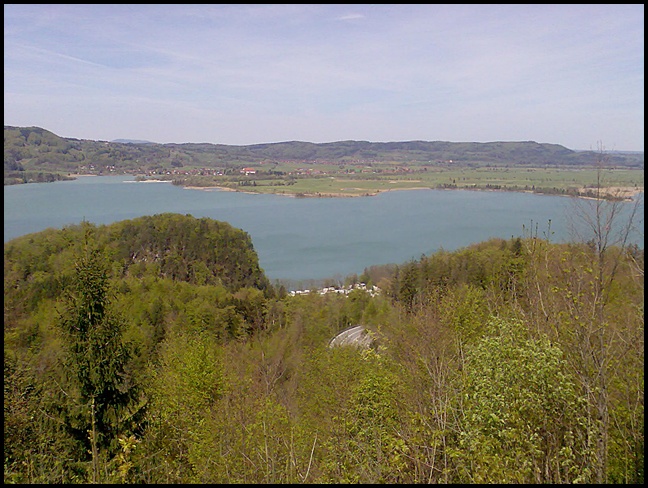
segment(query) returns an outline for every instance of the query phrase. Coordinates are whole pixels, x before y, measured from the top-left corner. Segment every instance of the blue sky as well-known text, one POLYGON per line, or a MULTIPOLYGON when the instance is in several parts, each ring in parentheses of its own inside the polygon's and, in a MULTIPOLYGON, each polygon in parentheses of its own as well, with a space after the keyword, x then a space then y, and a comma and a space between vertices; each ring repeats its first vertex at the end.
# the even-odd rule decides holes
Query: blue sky
POLYGON ((560 144, 569 148, 644 151, 644 5, 424 5, 368 4, 256 5, 4 5, 4 125, 41 127, 64 137, 95 140, 140 139, 158 142, 203 142, 238 145, 299 140, 318 143, 352 139, 378 142, 418 140, 463 142, 530 141, 560 144))

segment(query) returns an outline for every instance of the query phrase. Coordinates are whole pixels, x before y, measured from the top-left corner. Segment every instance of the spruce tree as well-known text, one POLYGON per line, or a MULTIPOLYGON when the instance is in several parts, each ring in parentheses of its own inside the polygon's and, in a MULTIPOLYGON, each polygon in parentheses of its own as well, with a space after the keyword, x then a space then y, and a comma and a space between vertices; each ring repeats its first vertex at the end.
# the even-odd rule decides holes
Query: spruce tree
MULTIPOLYGON (((132 414, 131 410, 137 397, 137 388, 128 381, 127 365, 131 355, 129 350, 122 340, 122 333, 125 323, 123 319, 112 312, 110 306, 108 265, 100 250, 89 243, 89 235, 87 232, 85 247, 75 265, 75 272, 59 323, 63 332, 65 351, 65 364, 73 399, 70 412, 77 411, 76 418, 71 427, 85 431, 92 456, 92 481, 98 481, 100 452, 110 446, 125 429, 124 420, 132 414)), ((76 415, 72 414, 67 417, 72 420, 76 415)))

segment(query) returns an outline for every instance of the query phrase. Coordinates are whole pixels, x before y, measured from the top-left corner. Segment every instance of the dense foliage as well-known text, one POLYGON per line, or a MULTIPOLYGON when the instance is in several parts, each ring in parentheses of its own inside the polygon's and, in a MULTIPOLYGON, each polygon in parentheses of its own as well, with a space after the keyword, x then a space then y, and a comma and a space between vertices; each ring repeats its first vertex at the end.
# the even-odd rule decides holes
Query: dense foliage
POLYGON ((496 483, 643 482, 643 250, 630 246, 596 246, 596 242, 555 244, 535 236, 491 240, 452 252, 442 251, 397 266, 368 268, 358 279, 382 289, 376 297, 364 292, 287 295, 267 282, 247 234, 221 222, 167 213, 98 227, 87 223, 29 235, 5 243, 4 374, 5 482, 244 483, 496 483), (364 325, 376 338, 373 348, 327 347, 332 336, 355 323, 364 325))

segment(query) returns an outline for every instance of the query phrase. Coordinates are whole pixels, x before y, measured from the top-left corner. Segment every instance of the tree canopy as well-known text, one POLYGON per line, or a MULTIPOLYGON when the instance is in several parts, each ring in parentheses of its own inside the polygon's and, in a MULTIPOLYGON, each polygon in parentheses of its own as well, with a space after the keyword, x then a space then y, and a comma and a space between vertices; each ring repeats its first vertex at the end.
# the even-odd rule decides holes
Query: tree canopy
POLYGON ((369 267, 360 278, 381 292, 287 294, 267 281, 248 235, 226 223, 174 214, 161 214, 99 226, 88 223, 27 235, 4 244, 4 483, 376 483, 565 483, 578 482, 643 483, 644 436, 643 250, 633 246, 579 242, 557 244, 533 235, 508 239, 493 239, 451 252, 441 251, 398 265, 369 267), (375 337, 370 348, 327 347, 337 333, 359 323, 375 337))

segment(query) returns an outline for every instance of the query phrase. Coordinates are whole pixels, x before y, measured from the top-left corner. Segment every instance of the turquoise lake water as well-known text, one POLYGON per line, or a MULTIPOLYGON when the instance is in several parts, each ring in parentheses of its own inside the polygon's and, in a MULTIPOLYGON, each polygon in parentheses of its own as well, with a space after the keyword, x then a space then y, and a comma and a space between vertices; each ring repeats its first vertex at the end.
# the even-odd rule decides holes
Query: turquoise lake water
MULTIPOLYGON (((74 181, 4 186, 4 241, 50 227, 59 228, 85 220, 97 224, 108 224, 116 221, 166 212, 174 212, 224 221, 249 233, 261 265, 270 280, 319 280, 332 277, 341 279, 350 274, 359 273, 371 265, 406 262, 442 249, 453 250, 494 237, 508 238, 528 235, 531 228, 544 238, 550 227, 552 242, 562 242, 573 239, 570 220, 574 212, 574 198, 521 193, 456 190, 421 190, 384 192, 372 197, 342 198, 302 198, 223 191, 186 189, 167 183, 139 183, 127 176, 81 177, 74 181)), ((643 207, 641 207, 641 233, 637 242, 643 248, 643 207)))

